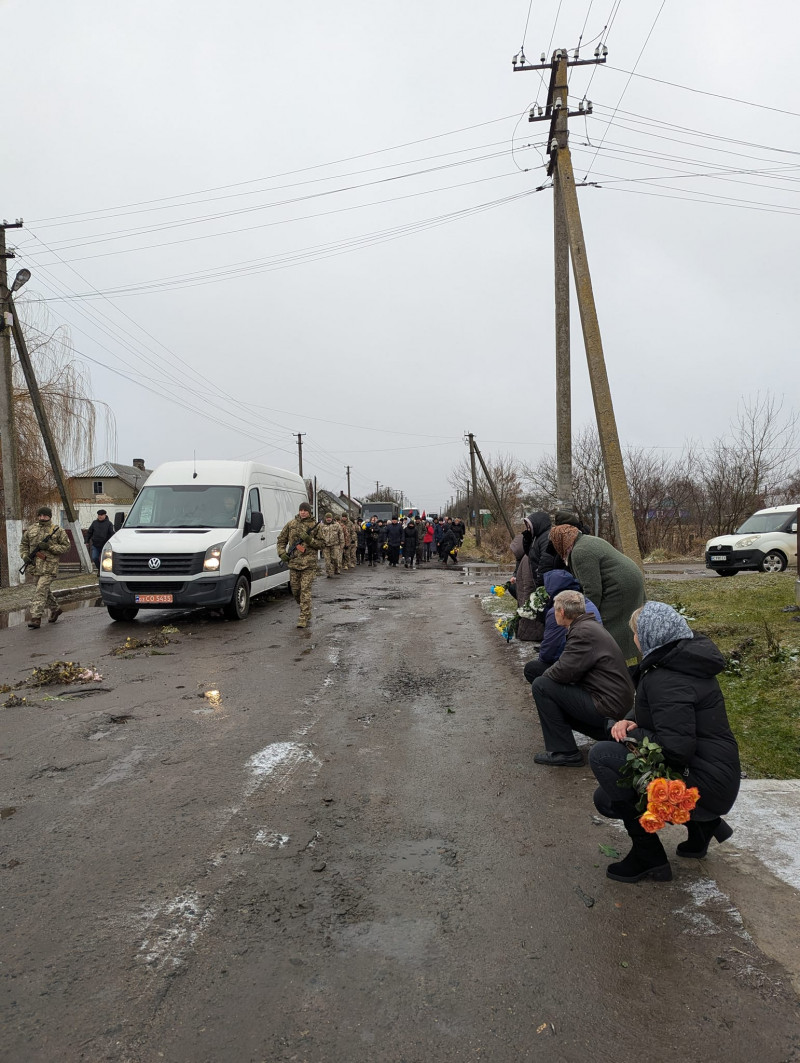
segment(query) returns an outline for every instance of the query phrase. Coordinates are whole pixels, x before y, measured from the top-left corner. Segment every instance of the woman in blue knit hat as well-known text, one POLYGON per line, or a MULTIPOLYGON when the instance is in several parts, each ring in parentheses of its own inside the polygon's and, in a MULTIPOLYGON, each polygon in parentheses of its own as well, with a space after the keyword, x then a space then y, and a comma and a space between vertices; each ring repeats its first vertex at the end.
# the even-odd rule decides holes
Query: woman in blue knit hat
POLYGON ((614 723, 610 733, 613 741, 596 743, 588 759, 599 784, 594 803, 603 816, 622 819, 634 846, 625 859, 607 868, 608 877, 623 882, 636 882, 647 877, 663 881, 673 877, 666 854, 658 834, 648 834, 639 823, 635 790, 618 786, 619 772, 629 753, 625 742, 632 738, 639 744, 645 736, 661 745, 667 766, 682 773, 687 787, 697 787, 700 797, 687 825, 688 839, 677 846, 679 857, 703 858, 713 837, 721 843, 731 836, 733 830, 721 817, 729 811, 737 798, 741 774, 737 743, 728 723, 723 695, 716 677, 726 667, 723 655, 708 637, 693 632, 684 618, 668 603, 650 601, 632 614, 630 626, 642 658, 633 675, 636 691, 635 705, 627 717, 614 723))

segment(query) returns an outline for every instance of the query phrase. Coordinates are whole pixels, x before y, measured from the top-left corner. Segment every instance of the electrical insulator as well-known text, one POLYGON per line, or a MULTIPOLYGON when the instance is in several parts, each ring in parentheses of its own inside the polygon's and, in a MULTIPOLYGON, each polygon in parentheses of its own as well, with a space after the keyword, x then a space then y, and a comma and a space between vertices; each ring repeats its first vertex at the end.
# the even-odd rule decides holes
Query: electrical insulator
POLYGON ((602 49, 602 56, 605 58, 608 54, 608 50, 606 46, 604 45, 602 49))
POLYGON ((594 50, 594 54, 595 58, 599 58, 601 49, 600 45, 598 44, 594 50))
POLYGON ((540 60, 543 65, 546 61, 546 57, 545 53, 542 53, 540 59, 540 60))
POLYGON ((558 150, 558 143, 556 139, 557 138, 553 138, 550 144, 550 149, 548 149, 552 152, 558 150))
POLYGON ((560 96, 556 97, 554 105, 556 109, 561 109, 563 105, 562 103, 562 99, 560 96))

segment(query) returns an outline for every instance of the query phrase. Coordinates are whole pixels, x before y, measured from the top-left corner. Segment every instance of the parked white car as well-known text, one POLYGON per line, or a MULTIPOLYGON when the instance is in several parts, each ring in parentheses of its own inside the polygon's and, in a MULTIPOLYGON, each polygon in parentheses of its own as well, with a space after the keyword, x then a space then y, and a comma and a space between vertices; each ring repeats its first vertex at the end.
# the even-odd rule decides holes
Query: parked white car
POLYGON ((797 564, 797 504, 761 509, 747 519, 736 532, 730 535, 720 535, 708 540, 705 550, 706 567, 723 576, 730 576, 744 570, 771 572, 782 572, 789 563, 797 564))
POLYGON ((277 536, 308 496, 303 479, 295 473, 250 462, 221 461, 173 462, 158 466, 138 495, 122 528, 111 538, 101 554, 99 580, 101 596, 113 620, 132 621, 140 609, 181 609, 189 607, 221 607, 231 620, 247 617, 251 597, 289 582, 288 567, 277 556, 277 536))

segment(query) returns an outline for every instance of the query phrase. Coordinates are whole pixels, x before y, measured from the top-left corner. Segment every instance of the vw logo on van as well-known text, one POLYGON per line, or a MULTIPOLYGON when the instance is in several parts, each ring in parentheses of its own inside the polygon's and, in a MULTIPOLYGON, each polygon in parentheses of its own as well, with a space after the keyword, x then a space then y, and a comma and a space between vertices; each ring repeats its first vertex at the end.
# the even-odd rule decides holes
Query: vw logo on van
POLYGON ((156 557, 151 557, 148 562, 148 565, 151 570, 156 570, 160 568, 161 564, 160 558, 156 557))

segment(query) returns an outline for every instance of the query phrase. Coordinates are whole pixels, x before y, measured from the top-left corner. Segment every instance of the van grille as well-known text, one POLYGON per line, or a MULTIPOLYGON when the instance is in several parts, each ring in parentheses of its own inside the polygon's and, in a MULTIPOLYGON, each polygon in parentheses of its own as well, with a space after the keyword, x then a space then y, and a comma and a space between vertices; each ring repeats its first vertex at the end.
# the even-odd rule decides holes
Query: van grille
POLYGON ((182 593, 186 585, 182 582, 163 581, 157 582, 136 581, 124 583, 124 587, 129 593, 140 594, 182 593))
POLYGON ((165 575, 194 575, 203 571, 203 563, 206 552, 171 554, 152 554, 146 553, 138 554, 124 554, 115 552, 113 556, 114 562, 113 572, 119 575, 146 575, 150 576, 165 575), (160 564, 154 568, 150 566, 150 561, 155 558, 159 559, 160 564))
POLYGON ((729 545, 714 545, 707 548, 707 552, 716 554, 731 553, 733 548, 729 545))

